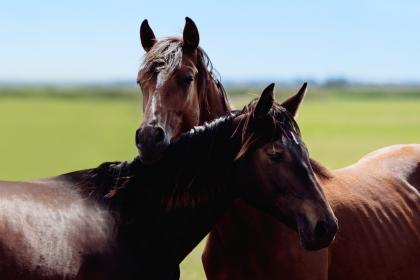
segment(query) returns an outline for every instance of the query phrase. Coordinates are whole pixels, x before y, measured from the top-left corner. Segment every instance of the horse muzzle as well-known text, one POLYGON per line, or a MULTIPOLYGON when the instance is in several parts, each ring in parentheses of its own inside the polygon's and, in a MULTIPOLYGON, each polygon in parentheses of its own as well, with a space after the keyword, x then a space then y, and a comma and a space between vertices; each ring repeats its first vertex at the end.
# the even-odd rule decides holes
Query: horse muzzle
POLYGON ((169 145, 169 141, 167 141, 167 136, 163 128, 159 126, 155 125, 146 125, 140 128, 136 131, 136 135, 135 139, 136 141, 136 145, 138 149, 140 158, 144 163, 153 163, 160 160, 162 157, 164 152, 169 145))
POLYGON ((321 249, 329 246, 333 241, 338 230, 338 224, 336 218, 323 218, 318 220, 314 227, 305 217, 298 215, 296 222, 297 229, 302 246, 307 250, 312 251, 321 249))

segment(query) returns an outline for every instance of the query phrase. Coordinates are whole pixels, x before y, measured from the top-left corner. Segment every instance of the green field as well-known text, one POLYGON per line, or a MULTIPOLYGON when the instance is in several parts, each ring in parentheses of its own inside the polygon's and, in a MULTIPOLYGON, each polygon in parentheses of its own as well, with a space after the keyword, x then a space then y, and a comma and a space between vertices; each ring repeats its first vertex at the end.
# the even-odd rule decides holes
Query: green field
MULTIPOLYGON (((136 154, 134 143, 134 132, 141 120, 141 100, 133 89, 121 88, 68 88, 64 89, 48 88, 10 88, 0 90, 0 180, 19 180, 51 176, 73 170, 96 166, 103 161, 132 159, 136 154)), ((416 88, 317 88, 309 92, 308 100, 302 105, 298 119, 304 139, 313 157, 332 168, 344 166, 355 161, 363 155, 375 149, 388 145, 400 143, 420 143, 420 89, 416 88)), ((200 257, 202 244, 182 263, 182 279, 203 279, 200 257)), ((232 90, 231 102, 238 108, 254 97, 257 91, 245 89, 232 90)))

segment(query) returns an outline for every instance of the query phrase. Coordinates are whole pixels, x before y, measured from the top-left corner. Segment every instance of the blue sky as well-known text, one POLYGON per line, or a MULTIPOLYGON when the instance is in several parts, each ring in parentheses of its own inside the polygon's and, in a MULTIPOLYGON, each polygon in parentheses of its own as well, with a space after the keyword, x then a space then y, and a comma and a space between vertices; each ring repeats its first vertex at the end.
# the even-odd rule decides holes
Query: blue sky
POLYGON ((0 2, 0 81, 99 81, 134 80, 144 53, 139 42, 139 25, 143 19, 147 19, 158 37, 182 34, 185 16, 191 17, 199 28, 201 39, 200 45, 206 50, 223 80, 258 80, 306 78, 325 79, 331 77, 344 77, 364 81, 383 82, 420 81, 420 0, 388 1, 359 0, 345 1, 215 1, 100 1, 77 0, 69 1, 51 1, 47 0, 29 1, 10 0, 0 2))

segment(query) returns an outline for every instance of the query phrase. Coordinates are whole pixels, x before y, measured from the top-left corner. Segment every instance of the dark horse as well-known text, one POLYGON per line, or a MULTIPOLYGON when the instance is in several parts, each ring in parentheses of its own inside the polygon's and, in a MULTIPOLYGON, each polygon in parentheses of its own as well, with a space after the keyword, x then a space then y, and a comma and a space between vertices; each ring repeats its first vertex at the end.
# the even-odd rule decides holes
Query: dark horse
POLYGON ((282 106, 273 103, 273 84, 263 91, 260 100, 251 102, 242 112, 234 113, 186 133, 167 148, 161 160, 154 164, 144 164, 139 160, 121 163, 105 163, 94 169, 75 172, 48 179, 28 182, 0 182, 0 279, 179 279, 178 265, 211 229, 218 219, 239 196, 255 207, 270 214, 298 230, 302 241, 307 247, 316 248, 326 246, 332 241, 337 229, 336 220, 313 174, 306 148, 300 137, 298 127, 289 111, 289 103, 282 106))
POLYGON ((138 74, 137 81, 143 92, 143 121, 137 133, 136 142, 140 152, 140 156, 143 162, 152 162, 158 160, 170 142, 184 132, 198 125, 224 115, 231 110, 223 87, 213 71, 212 65, 207 55, 199 46, 199 35, 196 25, 187 16, 182 38, 170 37, 157 40, 147 20, 143 21, 140 28, 141 43, 146 52, 145 60, 138 74))
MULTIPOLYGON (((390 146, 370 153, 354 164, 338 170, 330 170, 311 159, 310 162, 319 183, 340 223, 340 228, 333 243, 327 248, 317 251, 309 251, 302 249, 314 249, 302 243, 294 232, 271 217, 239 201, 219 221, 209 236, 203 256, 203 262, 208 279, 277 279, 352 280, 389 279, 414 280, 419 278, 420 268, 420 144, 390 146), (255 230, 249 231, 250 226, 255 230)), ((304 90, 299 98, 294 95, 289 101, 296 103, 303 99, 304 90)))

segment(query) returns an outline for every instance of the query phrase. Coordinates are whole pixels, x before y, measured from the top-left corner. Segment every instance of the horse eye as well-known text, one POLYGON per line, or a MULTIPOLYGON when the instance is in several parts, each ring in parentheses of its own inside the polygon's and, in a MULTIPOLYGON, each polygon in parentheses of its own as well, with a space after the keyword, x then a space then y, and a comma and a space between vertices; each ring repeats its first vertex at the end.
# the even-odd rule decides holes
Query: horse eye
POLYGON ((270 154, 270 159, 275 162, 282 162, 284 158, 284 153, 282 152, 276 152, 272 154, 270 154))
POLYGON ((191 75, 190 75, 183 77, 182 82, 184 85, 189 86, 193 80, 195 78, 191 75))

